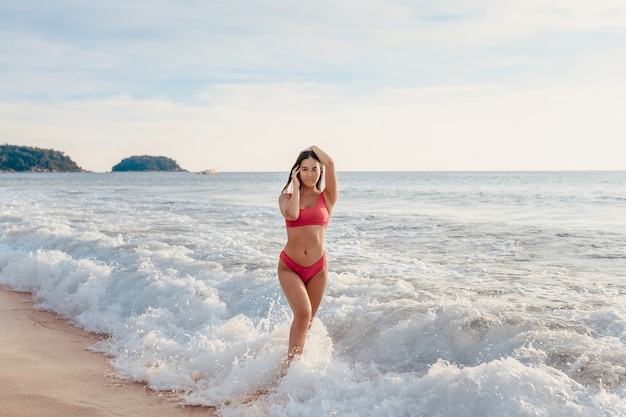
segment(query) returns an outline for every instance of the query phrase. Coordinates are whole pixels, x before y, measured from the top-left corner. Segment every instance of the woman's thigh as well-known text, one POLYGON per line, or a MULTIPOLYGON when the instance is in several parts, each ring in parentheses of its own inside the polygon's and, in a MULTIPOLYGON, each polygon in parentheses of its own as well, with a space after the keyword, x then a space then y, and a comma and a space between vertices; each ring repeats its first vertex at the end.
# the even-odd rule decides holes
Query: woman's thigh
POLYGON ((279 281, 284 294, 295 316, 312 316, 312 307, 307 288, 299 276, 295 273, 286 267, 282 261, 279 261, 278 272, 279 281))
POLYGON ((311 316, 315 315, 322 301, 325 291, 327 283, 328 275, 328 270, 326 265, 324 269, 317 274, 308 281, 306 285, 306 288, 310 302, 311 308, 311 316))

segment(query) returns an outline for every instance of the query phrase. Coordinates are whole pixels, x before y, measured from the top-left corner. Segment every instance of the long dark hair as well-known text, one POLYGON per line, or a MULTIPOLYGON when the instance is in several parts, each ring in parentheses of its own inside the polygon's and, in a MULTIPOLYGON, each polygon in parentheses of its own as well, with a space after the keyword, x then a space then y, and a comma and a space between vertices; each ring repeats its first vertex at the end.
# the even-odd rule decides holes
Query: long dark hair
MULTIPOLYGON (((323 171, 324 167, 316 154, 311 150, 305 150, 300 153, 296 161, 293 166, 289 172, 289 177, 287 182, 285 186, 282 191, 282 193, 286 193, 288 188, 292 181, 292 173, 295 168, 299 167, 302 161, 310 158, 314 159, 320 163, 320 176, 318 181, 316 184, 317 191, 321 191, 321 185, 323 177, 323 171)), ((302 187, 302 183, 300 180, 300 188, 302 187)))

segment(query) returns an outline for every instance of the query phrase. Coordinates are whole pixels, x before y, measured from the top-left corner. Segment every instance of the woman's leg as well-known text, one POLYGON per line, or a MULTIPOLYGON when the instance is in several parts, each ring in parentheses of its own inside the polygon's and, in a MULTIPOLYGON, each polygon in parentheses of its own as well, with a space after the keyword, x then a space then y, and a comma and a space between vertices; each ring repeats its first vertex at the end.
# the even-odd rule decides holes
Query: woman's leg
POLYGON ((324 295, 327 282, 327 266, 325 265, 323 269, 309 280, 305 284, 300 277, 286 266, 281 259, 278 268, 278 275, 281 286, 294 315, 294 317, 290 331, 288 358, 288 364, 292 361, 295 356, 301 354, 303 350, 307 335, 312 319, 318 310, 324 295))
POLYGON ((306 283, 306 287, 310 302, 311 306, 311 321, 317 312, 322 301, 325 291, 327 283, 328 274, 326 265, 324 269, 317 274, 306 283))
POLYGON ((279 261, 278 274, 280 285, 291 308, 294 316, 290 331, 288 356, 287 360, 289 364, 296 355, 301 354, 305 343, 309 324, 312 317, 312 308, 311 301, 305 285, 299 276, 288 268, 283 261, 279 261))

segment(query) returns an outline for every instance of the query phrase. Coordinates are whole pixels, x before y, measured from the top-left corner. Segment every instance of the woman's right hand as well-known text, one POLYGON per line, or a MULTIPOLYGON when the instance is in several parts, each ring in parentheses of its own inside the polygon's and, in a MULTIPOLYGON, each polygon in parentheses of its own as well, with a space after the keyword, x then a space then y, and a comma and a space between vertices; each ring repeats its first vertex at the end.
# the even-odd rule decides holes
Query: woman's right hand
POLYGON ((296 190, 299 190, 300 186, 299 173, 300 169, 299 165, 292 170, 291 176, 294 188, 294 192, 296 190))

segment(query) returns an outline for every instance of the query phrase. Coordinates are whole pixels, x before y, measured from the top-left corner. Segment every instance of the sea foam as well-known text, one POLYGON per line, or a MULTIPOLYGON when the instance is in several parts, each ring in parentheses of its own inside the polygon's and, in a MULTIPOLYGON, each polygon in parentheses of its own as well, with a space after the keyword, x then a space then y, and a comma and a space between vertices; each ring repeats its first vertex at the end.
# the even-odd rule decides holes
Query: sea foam
MULTIPOLYGON (((208 179, 184 173, 160 176, 153 184, 148 175, 14 177, 27 182, 4 188, 0 206, 0 285, 32 293, 39 307, 54 311, 89 331, 108 335, 92 349, 106 353, 119 376, 147 383, 151 389, 175 391, 184 403, 217 406, 221 415, 332 416, 626 416, 626 312, 623 301, 624 234, 578 223, 575 233, 549 224, 540 212, 535 220, 465 218, 442 200, 443 191, 419 194, 427 206, 443 205, 440 215, 408 210, 416 200, 404 200, 403 210, 385 208, 376 201, 349 211, 352 201, 337 207, 326 236, 330 270, 325 300, 312 325, 304 353, 285 372, 281 367, 286 352, 291 315, 276 278, 277 257, 285 238, 282 220, 273 203, 242 199, 247 192, 256 198, 265 186, 268 194, 278 188, 283 176, 242 174, 208 179), (256 187, 246 192, 251 177, 256 187)), ((372 184, 372 193, 381 197, 393 191, 389 183, 372 183, 363 176, 344 181, 348 198, 352 189, 372 184)), ((473 198, 471 186, 452 186, 455 198, 473 198)), ((518 198, 535 201, 537 195, 521 190, 518 198)), ((510 206, 494 197, 494 205, 510 206)), ((546 206, 561 204, 550 199, 546 206)))

